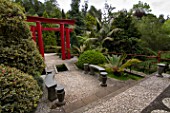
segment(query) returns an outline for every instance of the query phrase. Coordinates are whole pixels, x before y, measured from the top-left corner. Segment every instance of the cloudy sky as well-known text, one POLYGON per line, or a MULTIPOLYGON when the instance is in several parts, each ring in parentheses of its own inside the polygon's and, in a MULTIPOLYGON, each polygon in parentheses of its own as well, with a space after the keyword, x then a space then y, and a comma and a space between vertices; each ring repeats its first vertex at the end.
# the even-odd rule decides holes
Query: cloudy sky
MULTIPOLYGON (((164 14, 166 18, 167 15, 170 15, 170 1, 168 0, 141 0, 139 1, 145 2, 149 4, 152 10, 152 13, 158 16, 158 15, 163 14, 164 14)), ((108 0, 106 1, 114 7, 116 7, 116 8, 115 12, 117 10, 126 9, 128 10, 133 7, 133 4, 137 4, 139 0, 108 0)), ((89 5, 93 5, 98 9, 102 9, 103 11, 104 7, 105 0, 88 0, 89 5)), ((57 0, 59 4, 61 9, 64 9, 65 13, 66 12, 71 9, 70 8, 71 0, 57 0)), ((84 1, 84 0, 80 0, 82 1, 81 5, 84 1)), ((45 0, 39 0, 43 2, 45 0)))

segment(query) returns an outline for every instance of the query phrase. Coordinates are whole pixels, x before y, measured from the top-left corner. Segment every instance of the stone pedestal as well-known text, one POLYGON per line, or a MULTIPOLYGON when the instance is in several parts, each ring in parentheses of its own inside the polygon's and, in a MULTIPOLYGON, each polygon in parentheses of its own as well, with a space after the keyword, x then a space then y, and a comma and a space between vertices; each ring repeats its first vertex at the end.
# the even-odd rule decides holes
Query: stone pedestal
POLYGON ((57 101, 56 105, 59 106, 65 105, 65 100, 64 102, 65 94, 64 87, 60 85, 61 86, 57 86, 56 89, 56 94, 58 99, 58 103, 57 101))
POLYGON ((105 72, 101 72, 100 74, 101 78, 101 83, 99 84, 103 87, 107 87, 106 80, 107 82, 107 74, 109 73, 105 72))
POLYGON ((164 72, 166 65, 167 64, 160 63, 156 65, 158 66, 157 72, 158 70, 157 77, 163 77, 162 74, 164 72))
POLYGON ((84 73, 87 74, 89 70, 89 67, 87 63, 85 63, 84 66, 84 73))
POLYGON ((48 92, 48 99, 51 101, 53 101, 58 98, 57 97, 55 94, 55 89, 56 85, 53 86, 49 88, 47 88, 48 92))

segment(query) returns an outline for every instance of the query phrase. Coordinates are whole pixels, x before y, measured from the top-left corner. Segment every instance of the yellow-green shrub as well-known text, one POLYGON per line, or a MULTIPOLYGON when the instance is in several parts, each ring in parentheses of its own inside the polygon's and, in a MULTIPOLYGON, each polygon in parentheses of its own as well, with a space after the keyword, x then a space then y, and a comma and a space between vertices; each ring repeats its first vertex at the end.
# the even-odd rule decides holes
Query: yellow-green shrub
POLYGON ((0 112, 5 113, 29 113, 33 111, 37 106, 38 101, 42 94, 42 93, 39 86, 38 87, 37 81, 33 79, 33 77, 27 74, 26 74, 15 68, 5 67, 7 66, 0 65, 0 100, 1 98, 0 105, 0 112))
POLYGON ((31 34, 29 28, 25 22, 26 18, 23 12, 23 9, 18 5, 8 0, 0 0, 0 64, 3 64, 12 67, 16 67, 16 68, 21 70, 24 72, 34 76, 37 76, 37 74, 42 72, 45 66, 44 63, 43 59, 39 53, 39 52, 35 44, 31 38, 31 34))

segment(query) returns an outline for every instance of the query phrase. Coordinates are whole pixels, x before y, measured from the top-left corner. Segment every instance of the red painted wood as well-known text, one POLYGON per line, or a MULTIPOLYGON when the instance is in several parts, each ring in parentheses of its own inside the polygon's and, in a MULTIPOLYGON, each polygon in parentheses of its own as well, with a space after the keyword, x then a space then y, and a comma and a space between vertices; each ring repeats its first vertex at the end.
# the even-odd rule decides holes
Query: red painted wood
POLYGON ((65 50, 65 45, 64 32, 64 24, 60 24, 60 32, 61 42, 61 46, 62 56, 62 60, 65 60, 66 59, 65 50))
POLYGON ((66 28, 66 45, 67 55, 67 59, 70 59, 71 58, 70 49, 70 29, 68 28, 66 28))
POLYGON ((27 21, 30 22, 34 22, 38 21, 46 23, 50 23, 59 24, 71 24, 71 25, 75 24, 75 20, 63 19, 49 18, 37 17, 31 16, 27 16, 27 21))
POLYGON ((36 30, 36 27, 35 26, 31 26, 32 35, 32 39, 36 42, 36 32, 35 34, 36 30))
POLYGON ((44 47, 43 43, 42 34, 41 23, 40 22, 36 22, 38 35, 38 42, 40 54, 41 54, 44 59, 44 47))
POLYGON ((43 31, 60 31, 60 28, 42 28, 43 31))
MULTIPOLYGON (((44 29, 42 26, 42 30, 45 31, 60 31, 60 28, 49 28, 45 27, 44 29)), ((70 29, 69 27, 69 29, 72 33, 73 29, 70 29)), ((66 31, 66 29, 63 30, 66 31)))

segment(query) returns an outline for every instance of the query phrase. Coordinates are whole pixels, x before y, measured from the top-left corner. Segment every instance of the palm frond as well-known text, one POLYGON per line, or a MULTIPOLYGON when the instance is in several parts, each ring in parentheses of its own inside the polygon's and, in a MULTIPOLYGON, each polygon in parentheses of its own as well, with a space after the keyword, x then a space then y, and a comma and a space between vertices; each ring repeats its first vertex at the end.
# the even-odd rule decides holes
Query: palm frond
POLYGON ((102 45, 106 40, 110 41, 114 41, 114 39, 110 37, 107 37, 102 40, 102 45))
POLYGON ((122 71, 126 68, 134 64, 142 62, 140 60, 133 58, 135 59, 131 59, 124 63, 119 69, 119 71, 122 71))
POLYGON ((124 30, 120 28, 116 28, 112 30, 107 34, 107 36, 111 36, 114 32, 115 33, 119 31, 120 31, 124 30))
POLYGON ((123 61, 127 56, 126 52, 125 54, 124 52, 120 57, 120 59, 118 63, 119 68, 121 66, 123 61))
POLYGON ((92 42, 97 40, 99 38, 89 38, 87 39, 86 39, 84 43, 87 43, 92 42))
POLYGON ((96 20, 100 27, 101 28, 102 28, 102 24, 96 16, 96 20))
POLYGON ((112 56, 109 55, 105 57, 108 63, 112 65, 113 66, 117 66, 119 59, 120 58, 116 55, 112 55, 112 56))

